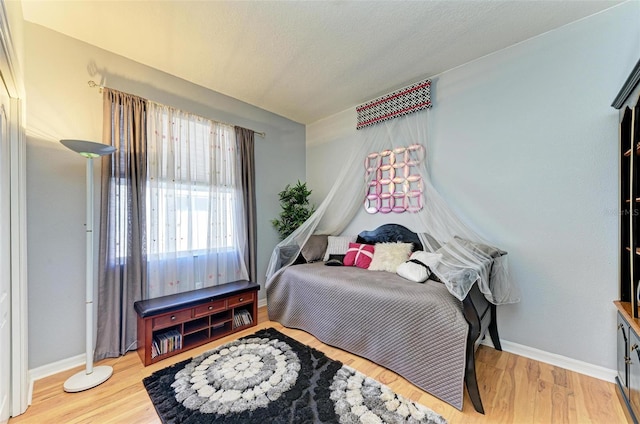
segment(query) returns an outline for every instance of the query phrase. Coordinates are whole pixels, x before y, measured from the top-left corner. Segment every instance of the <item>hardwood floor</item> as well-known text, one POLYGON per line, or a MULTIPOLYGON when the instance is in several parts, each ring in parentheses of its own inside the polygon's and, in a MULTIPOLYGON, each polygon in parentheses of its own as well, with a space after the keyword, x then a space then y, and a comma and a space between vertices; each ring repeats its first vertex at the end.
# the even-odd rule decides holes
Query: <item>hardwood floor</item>
POLYGON ((78 393, 65 393, 62 388, 63 382, 80 368, 68 371, 36 381, 34 387, 33 402, 24 415, 9 419, 9 424, 38 423, 70 424, 75 423, 119 423, 134 424, 161 423, 142 383, 142 379, 157 370, 197 355, 236 338, 251 334, 261 328, 272 327, 303 343, 322 351, 328 356, 349 365, 387 385, 397 392, 434 410, 446 418, 449 423, 631 423, 614 384, 481 345, 477 353, 477 374, 486 415, 481 415, 475 411, 465 391, 464 409, 460 411, 422 391, 394 373, 362 358, 323 344, 306 332, 283 328, 279 323, 268 321, 266 308, 260 308, 257 326, 173 357, 144 368, 136 352, 131 352, 123 357, 100 361, 114 367, 114 374, 108 381, 93 389, 78 393))

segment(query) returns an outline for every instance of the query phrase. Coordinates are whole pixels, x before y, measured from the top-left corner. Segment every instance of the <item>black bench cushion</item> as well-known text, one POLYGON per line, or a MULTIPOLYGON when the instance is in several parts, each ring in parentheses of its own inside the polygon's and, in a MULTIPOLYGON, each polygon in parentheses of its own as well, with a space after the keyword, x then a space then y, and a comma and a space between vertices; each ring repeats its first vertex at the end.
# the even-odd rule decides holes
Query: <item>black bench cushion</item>
POLYGON ((156 298, 134 302, 134 309, 141 318, 157 315, 199 305, 208 302, 231 295, 259 289, 259 284, 252 282, 242 280, 225 284, 156 298))

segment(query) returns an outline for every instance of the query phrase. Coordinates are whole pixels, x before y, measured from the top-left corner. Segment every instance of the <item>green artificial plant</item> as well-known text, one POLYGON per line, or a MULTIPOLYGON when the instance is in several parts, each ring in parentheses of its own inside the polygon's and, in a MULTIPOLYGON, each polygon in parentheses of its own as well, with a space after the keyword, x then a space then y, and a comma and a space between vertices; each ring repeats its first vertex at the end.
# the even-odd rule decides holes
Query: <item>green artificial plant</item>
POLYGON ((288 236, 313 214, 315 210, 315 206, 311 205, 309 201, 309 197, 312 191, 307 189, 306 183, 303 183, 298 180, 297 184, 293 186, 287 184, 284 190, 279 193, 280 204, 282 208, 279 219, 270 220, 272 224, 278 232, 282 241, 288 236))

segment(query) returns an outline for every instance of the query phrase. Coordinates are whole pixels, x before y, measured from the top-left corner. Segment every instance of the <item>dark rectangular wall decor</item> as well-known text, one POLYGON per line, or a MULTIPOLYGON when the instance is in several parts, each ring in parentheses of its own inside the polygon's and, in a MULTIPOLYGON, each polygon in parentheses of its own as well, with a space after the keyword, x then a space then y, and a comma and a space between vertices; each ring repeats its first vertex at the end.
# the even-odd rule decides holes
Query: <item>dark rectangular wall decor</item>
POLYGON ((427 108, 431 108, 430 91, 431 81, 427 79, 378 98, 356 107, 357 115, 357 129, 400 116, 408 114, 427 108))

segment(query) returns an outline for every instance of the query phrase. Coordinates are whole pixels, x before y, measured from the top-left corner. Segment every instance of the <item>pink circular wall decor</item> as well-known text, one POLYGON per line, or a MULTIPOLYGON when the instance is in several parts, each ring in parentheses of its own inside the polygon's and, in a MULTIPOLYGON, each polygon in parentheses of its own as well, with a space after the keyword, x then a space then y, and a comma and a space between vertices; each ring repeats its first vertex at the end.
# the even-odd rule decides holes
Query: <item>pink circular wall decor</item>
POLYGON ((423 208, 423 189, 422 178, 417 167, 422 164, 425 157, 424 147, 420 144, 414 144, 407 147, 403 147, 371 153, 364 160, 365 174, 365 180, 369 181, 364 204, 365 210, 369 213, 389 213, 417 212, 423 208))

